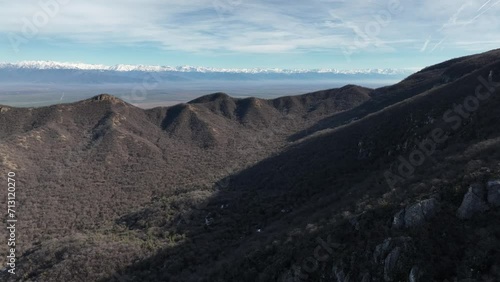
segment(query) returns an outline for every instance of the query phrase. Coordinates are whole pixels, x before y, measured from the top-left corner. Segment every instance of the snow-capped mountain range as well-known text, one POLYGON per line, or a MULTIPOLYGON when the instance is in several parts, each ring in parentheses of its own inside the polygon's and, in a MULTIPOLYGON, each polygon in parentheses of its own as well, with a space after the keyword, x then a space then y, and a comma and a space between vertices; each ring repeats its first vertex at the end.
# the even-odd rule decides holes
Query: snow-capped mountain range
POLYGON ((64 102, 84 99, 100 93, 108 93, 118 95, 127 101, 138 103, 130 97, 140 96, 140 103, 151 103, 155 101, 167 101, 185 102, 206 94, 222 91, 238 97, 254 96, 264 98, 301 94, 329 88, 341 87, 347 84, 354 84, 374 88, 396 83, 418 70, 414 69, 374 69, 352 70, 324 69, 277 69, 255 68, 239 69, 184 66, 174 67, 168 66, 122 65, 109 66, 100 64, 70 63, 47 61, 23 61, 15 63, 0 63, 0 104, 18 103, 20 105, 29 106, 54 103, 52 94, 57 96, 58 101, 64 97, 64 102), (35 96, 37 102, 33 103, 35 96))
POLYGON ((245 74, 335 74, 344 74, 349 75, 364 74, 387 75, 400 75, 411 74, 419 69, 364 69, 350 70, 328 69, 290 69, 268 68, 245 68, 241 69, 229 68, 197 67, 193 66, 176 66, 178 67, 166 66, 134 65, 128 65, 122 64, 111 66, 97 64, 75 63, 48 61, 23 61, 15 63, 0 63, 0 69, 16 69, 39 70, 69 70, 92 71, 138 72, 156 72, 209 73, 222 73, 245 74))

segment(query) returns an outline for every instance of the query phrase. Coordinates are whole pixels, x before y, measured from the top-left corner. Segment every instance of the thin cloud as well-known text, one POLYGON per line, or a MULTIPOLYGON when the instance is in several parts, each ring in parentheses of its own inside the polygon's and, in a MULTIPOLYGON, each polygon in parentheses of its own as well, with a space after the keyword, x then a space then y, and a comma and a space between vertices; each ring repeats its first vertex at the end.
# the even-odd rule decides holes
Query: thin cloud
POLYGON ((485 6, 491 2, 493 0, 487 0, 480 8, 479 7, 477 11, 478 11, 482 10, 485 6))
MULTIPOLYGON (((310 50, 337 50, 345 48, 360 52, 371 52, 375 49, 390 52, 406 48, 423 52, 430 48, 430 38, 447 38, 447 46, 458 41, 462 42, 465 35, 471 43, 467 48, 472 48, 475 42, 481 41, 481 37, 500 37, 500 30, 486 29, 497 23, 498 3, 470 1, 466 2, 457 11, 455 1, 447 0, 442 1, 426 0, 413 3, 401 1, 401 12, 391 13, 389 4, 393 1, 335 1, 317 0, 306 2, 276 0, 230 1, 196 0, 174 1, 145 0, 140 2, 130 0, 112 1, 72 1, 63 6, 44 26, 37 28, 37 35, 57 44, 58 39, 91 44, 115 43, 120 44, 131 44, 144 43, 170 50, 179 50, 189 52, 220 52, 261 53, 306 52, 310 50), (418 41, 425 43, 420 49, 418 41)), ((42 11, 37 1, 28 0, 13 2, 2 1, 3 5, 0 14, 0 33, 6 35, 14 33, 21 34, 26 21, 33 21, 33 16, 42 11)))
POLYGON ((441 45, 446 39, 447 38, 442 38, 431 50, 430 52, 432 53, 433 52, 440 46, 441 46, 441 45))
POLYGON ((425 52, 425 51, 427 48, 430 42, 431 37, 429 37, 424 43, 424 44, 420 50, 420 52, 425 52))

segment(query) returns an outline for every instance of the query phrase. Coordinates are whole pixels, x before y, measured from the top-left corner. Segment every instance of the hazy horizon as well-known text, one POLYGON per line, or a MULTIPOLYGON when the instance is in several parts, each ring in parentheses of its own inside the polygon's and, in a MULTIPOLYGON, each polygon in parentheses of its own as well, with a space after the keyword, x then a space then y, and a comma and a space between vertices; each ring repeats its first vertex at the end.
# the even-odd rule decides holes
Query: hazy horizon
POLYGON ((74 85, 68 86, 60 86, 48 84, 25 84, 22 89, 16 84, 10 84, 0 83, 0 105, 16 107, 39 107, 65 103, 70 103, 90 98, 96 95, 104 93, 113 95, 136 106, 143 108, 151 108, 161 106, 169 106, 190 101, 202 96, 218 92, 223 92, 235 98, 255 97, 265 99, 271 99, 284 96, 294 96, 327 89, 338 88, 350 84, 354 84, 369 88, 377 88, 397 83, 399 79, 382 81, 378 80, 370 81, 357 81, 361 83, 322 81, 257 81, 215 82, 211 81, 201 82, 178 83, 160 86, 153 90, 148 91, 147 95, 133 98, 132 90, 137 84, 74 85))

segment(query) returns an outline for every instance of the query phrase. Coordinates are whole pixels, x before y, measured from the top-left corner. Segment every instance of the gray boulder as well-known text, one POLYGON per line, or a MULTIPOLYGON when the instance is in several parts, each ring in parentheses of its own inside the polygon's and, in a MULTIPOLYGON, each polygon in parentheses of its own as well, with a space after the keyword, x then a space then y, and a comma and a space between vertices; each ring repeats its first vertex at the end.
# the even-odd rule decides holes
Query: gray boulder
POLYGON ((410 244, 412 240, 412 238, 411 237, 407 237, 401 236, 402 237, 391 238, 387 238, 380 244, 376 246, 374 252, 373 256, 375 264, 376 263, 383 263, 388 255, 395 247, 399 247, 406 251, 410 249, 410 244))
POLYGON ((413 205, 406 208, 404 220, 405 222, 405 227, 413 227, 422 225, 425 221, 424 214, 421 207, 420 203, 418 203, 413 205))
POLYGON ((392 281, 395 275, 395 273, 399 273, 401 270, 401 266, 405 264, 408 258, 406 254, 410 254, 415 252, 412 242, 412 238, 410 237, 400 236, 402 237, 391 238, 387 238, 380 244, 376 246, 374 251, 373 256, 375 263, 383 265, 384 275, 384 281, 392 281))
POLYGON ((499 207, 500 205, 500 180, 496 180, 494 181, 489 181, 487 184, 488 195, 487 196, 487 200, 490 205, 494 207, 499 207))
POLYGON ((413 266, 410 272, 409 277, 409 282, 420 282, 421 272, 418 266, 413 266))
POLYGON ((333 266, 332 269, 332 271, 337 282, 349 282, 351 281, 350 276, 349 274, 346 275, 343 269, 339 267, 335 266, 333 266))
POLYGON ((375 263, 379 263, 383 262, 386 257, 392 248, 394 244, 394 242, 393 238, 386 238, 383 243, 376 246, 375 249, 373 256, 374 260, 375 263))
POLYGON ((365 273, 362 278, 361 281, 362 282, 371 282, 371 275, 369 273, 365 273))
POLYGON ((425 220, 430 220, 435 217, 440 210, 440 206, 438 200, 434 198, 424 200, 420 202, 420 204, 422 211, 425 220))
POLYGON ((440 209, 440 206, 438 200, 434 198, 424 200, 410 206, 405 209, 401 210, 394 216, 392 226, 398 229, 405 227, 416 227, 421 225, 436 216, 440 209))
POLYGON ((386 258, 385 260, 384 267, 384 280, 387 281, 393 281, 394 273, 394 269, 395 271, 401 252, 401 248, 397 247, 395 247, 389 254, 386 258))
POLYGON ((394 216, 392 226, 397 229, 401 229, 405 227, 405 209, 402 209, 394 216))
POLYGON ((484 187, 480 184, 473 184, 465 195, 461 205, 457 211, 457 217, 461 219, 470 219, 474 215, 488 210, 489 209, 488 205, 486 201, 486 195, 484 187))

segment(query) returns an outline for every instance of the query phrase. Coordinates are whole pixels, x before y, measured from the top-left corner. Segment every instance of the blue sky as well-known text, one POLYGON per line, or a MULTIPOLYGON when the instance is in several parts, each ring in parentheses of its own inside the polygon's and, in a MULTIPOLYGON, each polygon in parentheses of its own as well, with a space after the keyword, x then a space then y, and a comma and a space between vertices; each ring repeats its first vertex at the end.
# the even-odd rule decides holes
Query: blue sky
POLYGON ((500 0, 463 1, 437 0, 406 1, 388 0, 373 1, 313 0, 308 1, 272 0, 199 0, 170 1, 148 0, 141 1, 123 0, 111 1, 83 0, 36 0, 14 1, 0 0, 0 62, 16 62, 26 60, 44 60, 104 64, 189 65, 222 68, 326 68, 349 69, 372 68, 416 68, 428 66, 455 57, 491 50, 500 47, 500 28, 497 15, 500 11, 500 0))

